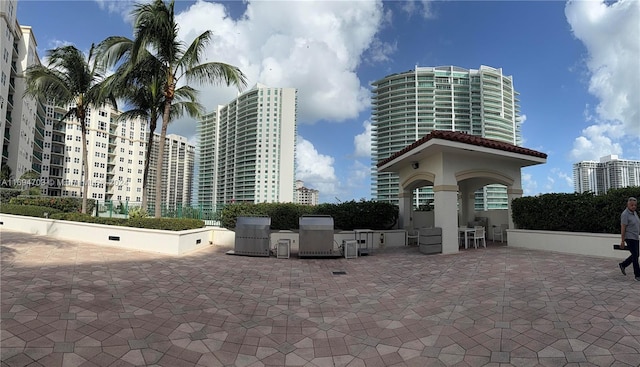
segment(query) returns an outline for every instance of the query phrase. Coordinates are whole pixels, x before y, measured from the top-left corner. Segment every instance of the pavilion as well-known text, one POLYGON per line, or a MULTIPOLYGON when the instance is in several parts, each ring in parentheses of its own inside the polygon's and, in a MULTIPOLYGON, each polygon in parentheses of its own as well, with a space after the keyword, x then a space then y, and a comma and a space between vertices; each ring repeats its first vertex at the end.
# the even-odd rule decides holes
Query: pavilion
POLYGON ((501 184, 507 186, 509 228, 514 228, 511 210, 511 200, 522 196, 521 168, 534 165, 546 163, 547 154, 504 142, 485 138, 460 132, 435 130, 376 165, 379 172, 395 172, 399 177, 399 228, 412 229, 409 219, 412 215, 413 190, 425 186, 433 186, 434 198, 434 226, 442 228, 442 253, 458 253, 458 226, 463 226, 474 217, 474 192, 489 184, 501 184))

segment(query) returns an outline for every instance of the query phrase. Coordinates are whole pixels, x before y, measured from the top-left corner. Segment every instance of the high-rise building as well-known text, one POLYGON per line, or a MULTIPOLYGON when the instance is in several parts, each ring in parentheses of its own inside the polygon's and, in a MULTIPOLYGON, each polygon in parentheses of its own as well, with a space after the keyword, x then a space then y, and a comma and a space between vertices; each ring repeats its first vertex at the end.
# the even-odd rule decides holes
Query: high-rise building
MULTIPOLYGON (((372 83, 372 197, 379 201, 398 203, 398 175, 389 173, 379 173, 375 168, 377 163, 409 145, 434 130, 457 131, 506 142, 516 145, 521 145, 521 137, 518 95, 513 86, 513 78, 502 74, 502 70, 485 66, 469 70, 454 66, 424 67, 417 67, 413 70, 389 75, 372 83)), ((499 185, 489 185, 476 192, 475 210, 507 209, 508 204, 506 187, 499 185)), ((417 189, 414 195, 414 206, 427 205, 433 198, 431 187, 417 189)))
POLYGON ((292 88, 272 88, 258 83, 254 88, 240 95, 228 104, 223 106, 218 106, 216 110, 203 116, 198 124, 199 144, 199 171, 198 202, 204 209, 216 209, 222 204, 237 202, 294 202, 295 176, 296 115, 297 102, 296 90, 292 88))
MULTIPOLYGON (((87 164, 89 171, 89 182, 88 197, 101 201, 141 201, 143 187, 142 182, 147 129, 144 120, 119 120, 120 112, 108 104, 99 108, 88 108, 85 121, 87 130, 87 164)), ((77 118, 68 118, 59 122, 69 108, 47 105, 41 179, 48 185, 42 189, 44 195, 81 197, 83 186, 82 144, 82 135, 80 123, 77 118)))
POLYGON ((315 189, 308 188, 304 186, 304 182, 301 180, 296 180, 296 188, 294 198, 294 202, 298 204, 309 205, 314 206, 319 204, 319 191, 315 189))
MULTIPOLYGON (((81 197, 84 179, 82 160, 82 138, 80 121, 76 118, 61 120, 70 106, 57 106, 25 96, 26 84, 24 74, 28 67, 39 64, 36 41, 31 27, 19 25, 16 19, 17 0, 5 0, 0 2, 0 25, 3 29, 0 45, 2 56, 0 63, 0 117, 1 121, 0 138, 2 142, 2 166, 8 166, 11 170, 13 178, 18 179, 27 172, 34 171, 40 176, 39 182, 42 195, 81 197)), ((121 113, 109 104, 98 108, 89 108, 84 122, 87 130, 88 197, 102 201, 138 202, 142 200, 144 162, 148 129, 145 121, 119 119, 121 113)), ((187 143, 185 138, 170 134, 167 139, 164 157, 163 186, 163 201, 174 208, 176 203, 190 203, 192 193, 193 171, 195 147, 187 143)), ((150 183, 146 188, 150 198, 154 197, 155 165, 151 164, 150 183)))
POLYGON ((16 1, 11 0, 0 2, 0 23, 2 27, 1 45, 2 59, 0 63, 0 117, 1 121, 0 136, 2 143, 2 166, 8 166, 11 170, 13 178, 18 179, 28 172, 33 171, 40 173, 42 164, 44 123, 45 110, 42 103, 33 98, 25 97, 26 81, 23 76, 28 67, 39 64, 36 40, 31 28, 26 26, 20 26, 16 19, 16 1))
MULTIPOLYGON (((185 137, 173 134, 168 134, 165 138, 165 144, 162 162, 162 197, 163 209, 170 210, 175 210, 182 206, 186 206, 191 204, 195 157, 195 146, 189 143, 185 137)), ((155 204, 155 192, 157 165, 160 143, 160 135, 155 133, 152 147, 150 159, 148 182, 148 207, 153 208, 155 204)))
POLYGON ((609 155, 600 158, 599 162, 593 161, 583 161, 573 164, 574 190, 579 193, 590 191, 597 195, 604 194, 611 189, 628 187, 633 186, 640 186, 640 161, 619 159, 617 155, 609 155))

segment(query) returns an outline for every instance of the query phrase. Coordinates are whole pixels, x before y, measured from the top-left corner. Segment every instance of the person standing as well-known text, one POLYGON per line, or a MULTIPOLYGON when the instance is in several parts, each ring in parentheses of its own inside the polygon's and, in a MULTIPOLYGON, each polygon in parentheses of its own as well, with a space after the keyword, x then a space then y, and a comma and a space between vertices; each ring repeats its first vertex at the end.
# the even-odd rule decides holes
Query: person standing
POLYGON ((619 267, 624 276, 626 274, 625 268, 632 264, 636 281, 640 281, 639 249, 640 229, 640 219, 637 213, 637 199, 634 197, 630 197, 627 202, 627 208, 621 213, 621 239, 620 248, 623 249, 627 246, 631 254, 629 257, 619 264, 619 267))

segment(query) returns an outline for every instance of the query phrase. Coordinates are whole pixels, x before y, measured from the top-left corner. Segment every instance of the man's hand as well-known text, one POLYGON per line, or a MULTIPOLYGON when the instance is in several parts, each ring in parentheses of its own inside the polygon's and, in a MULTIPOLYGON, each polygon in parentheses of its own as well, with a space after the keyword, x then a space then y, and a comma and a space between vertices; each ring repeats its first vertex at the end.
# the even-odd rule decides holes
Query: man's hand
POLYGON ((623 239, 620 244, 620 249, 624 249, 625 247, 625 242, 623 239))

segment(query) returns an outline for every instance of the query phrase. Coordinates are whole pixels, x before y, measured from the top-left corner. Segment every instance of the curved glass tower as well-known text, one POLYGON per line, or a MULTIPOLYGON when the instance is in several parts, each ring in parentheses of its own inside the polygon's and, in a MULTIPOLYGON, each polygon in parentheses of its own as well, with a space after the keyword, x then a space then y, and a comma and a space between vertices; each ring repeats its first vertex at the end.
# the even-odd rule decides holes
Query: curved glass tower
MULTIPOLYGON (((413 70, 389 75, 372 83, 372 197, 379 201, 398 203, 398 175, 377 172, 376 163, 386 158, 434 130, 458 131, 521 146, 521 138, 518 93, 514 90, 512 77, 503 75, 501 69, 483 66, 478 69, 466 69, 454 66, 417 67, 413 70)), ((507 209, 506 187, 498 185, 490 185, 479 191, 476 197, 476 210, 499 209, 507 209)), ((430 188, 421 188, 414 195, 416 207, 427 203, 433 196, 430 188)))

